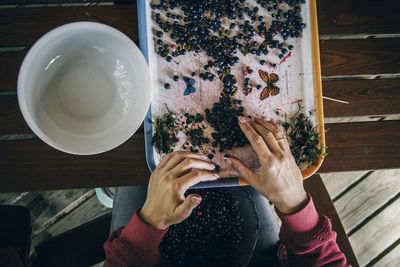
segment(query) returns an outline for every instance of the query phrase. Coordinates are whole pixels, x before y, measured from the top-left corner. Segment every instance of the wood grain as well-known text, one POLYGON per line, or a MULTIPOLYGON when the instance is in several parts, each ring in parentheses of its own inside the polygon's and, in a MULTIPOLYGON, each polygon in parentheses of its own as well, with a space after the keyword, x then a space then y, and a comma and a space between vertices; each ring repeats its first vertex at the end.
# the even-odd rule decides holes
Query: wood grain
MULTIPOLYGON (((32 191, 109 186, 144 184, 148 182, 149 172, 145 158, 144 139, 143 134, 135 134, 131 139, 115 149, 102 154, 91 156, 75 156, 60 152, 48 146, 39 140, 5 141, 0 141, 0 191, 4 192, 21 191, 32 191)), ((328 131, 327 136, 328 154, 319 172, 330 172, 392 168, 400 167, 400 121, 386 121, 384 122, 332 124, 327 126, 328 131)))
POLYGON ((354 171, 352 172, 342 172, 330 173, 322 174, 320 175, 328 191, 331 198, 334 199, 347 188, 362 177, 364 175, 368 172, 366 171, 354 171))
POLYGON ((324 127, 327 131, 326 136, 327 151, 328 153, 319 171, 320 172, 334 172, 358 170, 369 170, 391 168, 400 168, 400 139, 397 137, 400 136, 400 121, 385 121, 381 122, 370 122, 348 123, 328 124, 324 127))
POLYGON ((57 7, 35 8, 7 9, 0 9, 0 46, 18 46, 31 45, 36 41, 44 34, 56 27, 67 23, 81 21, 91 21, 106 24, 119 30, 125 34, 133 40, 138 40, 137 15, 136 6, 93 6, 87 7, 83 6, 81 7, 57 7))
POLYGON ((384 0, 379 1, 373 0, 364 0, 361 5, 359 1, 343 0, 339 1, 325 0, 317 0, 319 34, 344 34, 367 33, 400 33, 400 18, 399 14, 400 10, 400 1, 384 0))
POLYGON ((318 212, 327 216, 331 220, 333 229, 337 234, 337 242, 340 249, 346 256, 348 263, 354 267, 359 266, 354 253, 340 219, 326 188, 319 175, 315 175, 311 177, 304 181, 304 187, 306 192, 310 193, 313 198, 315 206, 318 212))
POLYGON ((349 102, 349 105, 328 100, 324 100, 324 111, 325 117, 336 117, 355 116, 370 115, 393 114, 400 113, 400 79, 380 79, 376 80, 353 80, 331 81, 323 82, 323 95, 329 97, 349 102))
POLYGON ((373 266, 387 267, 400 266, 400 245, 398 245, 386 255, 375 265, 373 266))
POLYGON ((374 172, 344 195, 335 202, 336 209, 337 209, 346 232, 349 232, 369 216, 395 196, 400 190, 400 184, 398 181, 400 177, 400 170, 386 170, 384 171, 374 172))
MULTIPOLYGON (((110 2, 114 2, 110 0, 1 0, 1 4, 13 5, 17 5, 30 4, 28 5, 35 4, 56 4, 75 3, 83 3, 81 4, 88 3, 93 3, 110 2)), ((137 2, 134 0, 124 0, 126 1, 137 2)))
MULTIPOLYGON (((11 91, 17 89, 17 81, 19 69, 25 56, 27 52, 27 49, 20 51, 0 52, 0 91, 11 91)), ((0 45, 1 47, 1 42, 0 45)))
POLYGON ((0 96, 0 134, 12 134, 29 133, 33 133, 29 127, 25 121, 20 110, 18 103, 17 96, 15 95, 11 95, 7 96, 0 96))
POLYGON ((62 190, 39 192, 31 192, 23 197, 19 201, 15 202, 15 205, 25 206, 30 211, 32 222, 32 234, 44 225, 43 224, 63 210, 82 195, 86 193, 90 189, 77 189, 75 190, 62 190))
POLYGON ((103 215, 111 212, 111 209, 107 208, 100 203, 95 195, 74 210, 66 217, 58 221, 40 234, 32 239, 32 247, 35 247, 44 241, 52 237, 63 233, 85 223, 93 220, 103 215))
POLYGON ((14 193, 0 193, 0 204, 3 205, 8 205, 11 199, 12 201, 16 196, 17 198, 20 193, 16 192, 12 192, 14 193))
POLYGON ((123 185, 146 184, 149 178, 149 172, 145 157, 144 142, 144 138, 143 134, 135 134, 133 137, 117 148, 101 154, 90 156, 77 156, 68 154, 55 150, 39 140, 13 141, 6 141, 0 142, 0 190, 5 192, 20 191, 36 191, 58 189, 85 188, 102 186, 123 185))
POLYGON ((400 225, 397 220, 400 216, 400 198, 391 205, 386 208, 358 231, 350 237, 350 241, 353 247, 354 251, 361 266, 363 266, 379 255, 380 252, 397 240, 400 236, 400 225))
POLYGON ((400 64, 397 63, 400 61, 400 38, 389 38, 385 39, 374 39, 352 40, 330 40, 320 41, 320 46, 321 66, 322 76, 351 75, 373 74, 394 73, 400 73, 400 64))

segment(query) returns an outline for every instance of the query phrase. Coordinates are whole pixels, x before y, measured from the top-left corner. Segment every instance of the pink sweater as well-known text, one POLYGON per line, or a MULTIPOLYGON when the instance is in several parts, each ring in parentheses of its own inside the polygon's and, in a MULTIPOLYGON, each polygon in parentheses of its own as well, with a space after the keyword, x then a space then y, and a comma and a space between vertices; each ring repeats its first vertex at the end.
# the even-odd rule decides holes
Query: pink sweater
MULTIPOLYGON (((340 250, 336 242, 336 232, 332 231, 332 227, 330 221, 327 217, 317 213, 313 202, 310 195, 309 200, 305 207, 296 213, 288 215, 284 215, 277 210, 276 211, 282 222, 280 233, 280 237, 282 244, 279 252, 280 266, 348 266, 345 256, 340 250)), ((136 212, 130 221, 127 225, 114 231, 104 245, 107 259, 106 260, 104 266, 108 267, 125 266, 154 266, 157 262, 159 258, 159 254, 158 247, 162 239, 169 229, 163 230, 156 229, 142 221, 136 212)))

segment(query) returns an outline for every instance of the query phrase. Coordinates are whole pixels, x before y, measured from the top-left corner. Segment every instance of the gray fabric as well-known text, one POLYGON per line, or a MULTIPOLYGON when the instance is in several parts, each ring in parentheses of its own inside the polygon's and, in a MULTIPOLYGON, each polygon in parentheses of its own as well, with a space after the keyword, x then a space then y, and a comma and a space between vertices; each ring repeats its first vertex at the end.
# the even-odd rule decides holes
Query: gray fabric
MULTIPOLYGON (((277 251, 279 244, 279 227, 270 207, 269 201, 250 186, 246 186, 244 187, 238 187, 233 190, 245 190, 248 194, 254 203, 258 218, 254 218, 255 220, 259 220, 260 226, 259 237, 250 264, 247 266, 268 266, 275 265, 277 261, 277 251)), ((112 213, 111 232, 118 228, 127 224, 136 210, 144 204, 147 194, 147 186, 118 187, 115 194, 113 211, 112 213)))
POLYGON ((140 185, 136 186, 117 187, 114 197, 112 215, 112 219, 110 229, 111 233, 118 228, 126 225, 130 220, 134 213, 137 209, 142 207, 146 199, 147 193, 147 185, 140 185))

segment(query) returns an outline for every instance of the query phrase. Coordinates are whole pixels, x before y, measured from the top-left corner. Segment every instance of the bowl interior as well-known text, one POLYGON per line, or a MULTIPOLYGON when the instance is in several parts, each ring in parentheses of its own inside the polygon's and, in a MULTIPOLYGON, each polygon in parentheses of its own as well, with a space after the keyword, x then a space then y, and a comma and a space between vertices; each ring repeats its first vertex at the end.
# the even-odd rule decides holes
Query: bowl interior
POLYGON ((75 154, 94 154, 108 150, 122 143, 131 136, 140 125, 147 111, 150 100, 150 78, 146 62, 140 51, 130 39, 115 29, 101 24, 83 22, 69 24, 55 29, 41 38, 29 52, 24 61, 20 71, 18 85, 18 97, 23 115, 34 132, 43 140, 54 147, 63 151, 75 154))

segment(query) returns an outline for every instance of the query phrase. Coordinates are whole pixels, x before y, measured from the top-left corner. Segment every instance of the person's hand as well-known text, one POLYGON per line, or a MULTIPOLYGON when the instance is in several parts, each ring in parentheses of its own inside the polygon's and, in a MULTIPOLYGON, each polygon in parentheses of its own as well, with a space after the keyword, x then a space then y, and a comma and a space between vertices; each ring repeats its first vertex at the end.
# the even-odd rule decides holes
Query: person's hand
POLYGON ((218 179, 218 174, 212 172, 215 168, 214 164, 204 161, 208 158, 206 156, 189 152, 180 151, 165 155, 151 175, 148 187, 147 199, 140 211, 139 216, 147 223, 158 229, 165 229, 173 224, 179 223, 188 217, 192 211, 201 201, 201 196, 196 194, 190 194, 185 198, 184 193, 192 186, 202 181, 209 181, 218 179))
POLYGON ((305 204, 308 198, 303 186, 303 180, 301 172, 296 163, 291 153, 289 145, 284 133, 277 123, 273 120, 267 121, 256 115, 254 121, 246 117, 239 117, 239 126, 249 141, 253 149, 257 154, 261 165, 260 169, 254 171, 247 167, 237 159, 232 157, 226 159, 233 167, 246 181, 275 205, 277 209, 283 213, 289 214, 295 212, 305 204))

